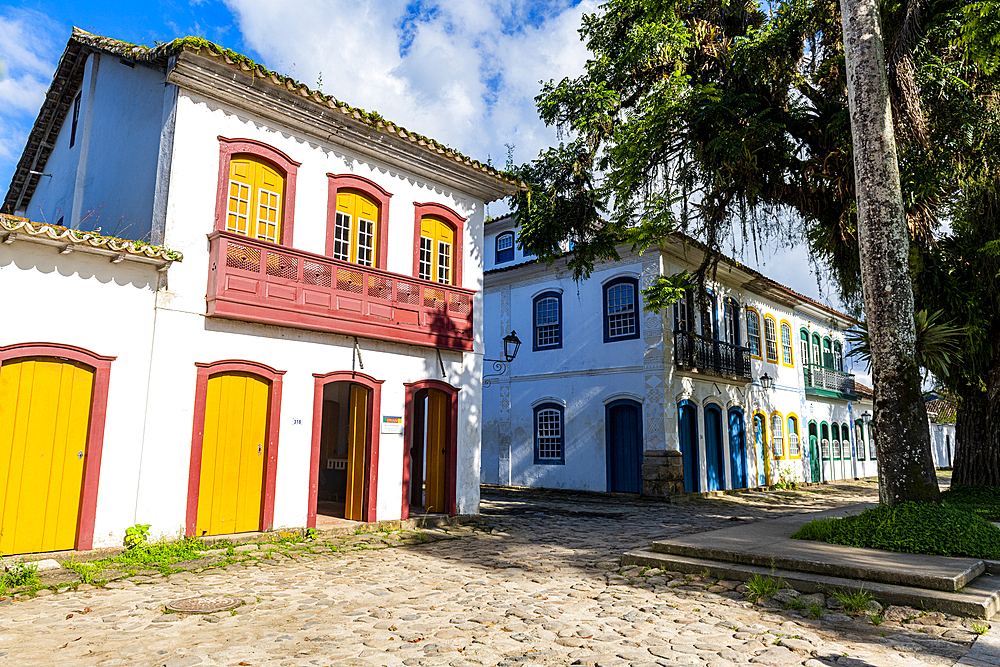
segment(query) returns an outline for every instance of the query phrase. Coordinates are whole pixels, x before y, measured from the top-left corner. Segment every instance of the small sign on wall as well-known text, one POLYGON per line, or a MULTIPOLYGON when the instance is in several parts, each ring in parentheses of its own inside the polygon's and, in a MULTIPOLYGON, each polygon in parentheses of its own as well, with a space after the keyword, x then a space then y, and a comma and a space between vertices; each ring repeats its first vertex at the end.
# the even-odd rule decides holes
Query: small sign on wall
POLYGON ((383 415, 381 418, 381 433, 386 434, 403 434, 403 416, 391 416, 383 415))

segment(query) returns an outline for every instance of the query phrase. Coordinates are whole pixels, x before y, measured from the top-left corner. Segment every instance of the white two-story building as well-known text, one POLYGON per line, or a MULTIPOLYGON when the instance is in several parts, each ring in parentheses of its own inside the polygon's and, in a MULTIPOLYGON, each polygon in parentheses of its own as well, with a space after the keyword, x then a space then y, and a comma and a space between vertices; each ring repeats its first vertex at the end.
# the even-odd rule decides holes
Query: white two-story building
POLYGON ((815 482, 875 475, 877 470, 868 429, 871 401, 844 366, 844 330, 856 323, 851 317, 806 297, 729 258, 723 258, 709 284, 705 309, 692 294, 660 315, 643 311, 640 290, 658 276, 696 270, 704 257, 704 247, 692 239, 675 234, 641 256, 619 247, 620 261, 599 263, 587 281, 575 282, 563 259, 551 266, 534 260, 520 249, 515 217, 507 216, 486 224, 485 333, 487 358, 500 358, 499 340, 513 330, 524 343, 513 363, 485 364, 482 481, 494 484, 666 495, 770 485, 784 481, 815 482))
POLYGON ((7 554, 119 545, 127 526, 147 522, 156 536, 210 535, 322 525, 324 517, 369 521, 407 517, 411 510, 464 514, 478 512, 480 470, 483 242, 484 205, 514 189, 499 172, 429 139, 313 90, 197 38, 147 48, 73 31, 6 196, 0 221, 0 287, 4 295, 0 348, 0 464, 6 484, 0 491, 0 551, 7 554))

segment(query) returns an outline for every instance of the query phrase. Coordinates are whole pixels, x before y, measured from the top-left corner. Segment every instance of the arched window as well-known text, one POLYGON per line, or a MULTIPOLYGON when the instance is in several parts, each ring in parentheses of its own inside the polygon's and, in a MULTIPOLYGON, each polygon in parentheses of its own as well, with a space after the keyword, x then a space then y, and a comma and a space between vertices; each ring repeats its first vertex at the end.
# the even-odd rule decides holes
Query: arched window
POLYGON ((513 232, 505 232, 498 235, 495 240, 495 264, 499 264, 509 262, 514 260, 514 236, 513 232))
POLYGON ((848 425, 845 423, 841 423, 841 434, 843 453, 843 458, 850 460, 852 457, 852 451, 850 441, 850 431, 848 425))
POLYGON ((756 310, 752 308, 747 308, 747 333, 748 345, 751 356, 761 359, 760 322, 760 317, 756 310))
POLYGON ((534 408, 534 464, 565 464, 564 409, 561 405, 554 403, 544 403, 534 408))
POLYGON ((534 323, 534 350, 556 349, 561 348, 562 338, 561 293, 549 291, 536 296, 533 303, 534 323))
POLYGON ((877 453, 874 434, 873 423, 869 421, 868 426, 868 430, 869 454, 870 459, 873 461, 877 460, 877 453))
POLYGON ((771 418, 771 432, 772 452, 773 458, 785 458, 784 448, 783 425, 783 416, 779 413, 772 413, 771 418))
POLYGON ((685 291, 681 297, 674 305, 674 320, 675 322, 674 331, 694 331, 694 318, 693 297, 691 291, 685 291))
POLYGON ((829 369, 833 369, 833 359, 831 339, 828 337, 824 337, 823 342, 823 366, 829 369))
POLYGON ((839 427, 837 423, 833 423, 831 427, 832 433, 832 439, 833 459, 838 460, 842 458, 840 431, 839 427))
POLYGON ((863 421, 859 419, 855 421, 855 437, 857 449, 857 458, 860 460, 866 460, 866 448, 864 438, 864 434, 863 421))
POLYGON ((797 417, 790 415, 787 417, 788 435, 788 440, 789 446, 788 453, 789 457, 796 458, 801 457, 798 429, 798 424, 797 417))
POLYGON ((638 282, 635 278, 623 277, 612 280, 604 286, 604 343, 622 340, 639 338, 639 309, 637 301, 638 282))
POLYGON ((415 236, 419 241, 414 258, 414 274, 421 279, 451 285, 461 285, 463 252, 462 225, 466 220, 446 206, 434 203, 415 204, 415 236))
POLYGON ((260 142, 247 139, 233 140, 220 136, 220 167, 216 211, 216 229, 262 241, 291 246, 292 240, 294 198, 297 168, 299 164, 280 151, 260 142))
POLYGON ((800 363, 807 366, 810 362, 809 343, 809 332, 804 328, 800 330, 800 363))
POLYGON ((835 341, 833 345, 834 368, 838 371, 843 371, 844 367, 843 350, 842 345, 839 341, 835 341))
POLYGON ((780 325, 780 330, 782 346, 782 361, 785 366, 793 366, 793 349, 791 333, 791 328, 788 322, 782 321, 780 325))
POLYGON ((830 442, 829 435, 830 437, 829 425, 825 422, 821 424, 820 432, 821 438, 821 455, 823 459, 830 459, 830 442))
POLYGON ((724 323, 724 341, 732 345, 740 346, 740 308, 738 302, 731 297, 724 298, 724 313, 723 317, 724 323))
POLYGON ((327 173, 329 194, 326 248, 328 256, 338 260, 384 269, 386 264, 388 206, 391 195, 376 183, 365 178, 351 174, 337 175, 327 173))
POLYGON ((706 311, 703 315, 701 325, 701 335, 706 338, 718 339, 719 334, 717 318, 717 300, 713 292, 706 290, 705 298, 706 300, 706 311))
POLYGON ((764 329, 766 358, 768 361, 777 362, 778 360, 776 337, 776 327, 775 320, 769 316, 764 317, 764 329))
POLYGON ((821 351, 820 336, 816 333, 812 333, 812 347, 810 364, 817 366, 822 366, 823 363, 821 351))

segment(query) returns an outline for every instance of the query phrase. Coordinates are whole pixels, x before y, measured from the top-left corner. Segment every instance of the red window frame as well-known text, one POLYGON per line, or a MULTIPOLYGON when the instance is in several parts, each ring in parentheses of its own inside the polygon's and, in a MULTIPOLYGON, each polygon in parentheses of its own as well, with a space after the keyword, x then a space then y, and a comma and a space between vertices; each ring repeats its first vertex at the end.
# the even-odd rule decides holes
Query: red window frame
POLYGON ((314 400, 307 514, 307 528, 316 528, 317 517, 318 483, 320 448, 321 443, 324 387, 329 383, 343 381, 358 384, 372 391, 366 448, 366 488, 362 515, 365 522, 376 522, 377 491, 379 456, 379 420, 381 413, 381 386, 384 381, 372 377, 365 374, 348 371, 335 371, 324 374, 313 374, 315 379, 314 400))
POLYGON ((340 190, 359 192, 376 201, 379 206, 379 214, 375 263, 375 268, 386 270, 388 239, 388 213, 391 194, 375 182, 363 177, 352 174, 338 174, 327 173, 328 185, 327 228, 325 247, 325 256, 332 258, 334 247, 334 230, 336 215, 337 195, 340 190))
POLYGON ((464 252, 464 224, 467 219, 459 215, 452 209, 444 205, 432 202, 423 203, 414 202, 415 217, 414 226, 412 276, 416 278, 419 274, 419 255, 421 228, 421 222, 424 216, 435 216, 445 221, 455 231, 454 266, 453 264, 454 277, 453 286, 462 287, 462 272, 464 252))
POLYGON ((285 191, 283 200, 281 246, 293 247, 294 210, 297 170, 301 163, 294 161, 283 152, 262 142, 250 139, 231 139, 221 136, 217 137, 220 143, 220 153, 219 176, 214 229, 218 231, 226 231, 226 221, 228 212, 229 178, 231 161, 234 156, 249 155, 268 162, 285 173, 285 191))
POLYGON ((208 380, 212 375, 228 372, 244 372, 267 380, 271 383, 270 411, 268 417, 268 455, 265 465, 264 495, 261 521, 264 532, 272 529, 273 520, 279 434, 283 372, 261 363, 243 360, 223 360, 210 363, 196 363, 197 372, 193 427, 186 510, 185 536, 195 536, 198 507, 208 380))
POLYGON ((55 343, 31 342, 0 347, 0 366, 4 362, 29 357, 47 357, 64 359, 82 364, 94 369, 94 383, 91 400, 91 418, 88 432, 87 449, 77 529, 76 550, 85 551, 93 549, 93 540, 107 410, 111 363, 117 357, 98 355, 86 349, 70 345, 55 343))

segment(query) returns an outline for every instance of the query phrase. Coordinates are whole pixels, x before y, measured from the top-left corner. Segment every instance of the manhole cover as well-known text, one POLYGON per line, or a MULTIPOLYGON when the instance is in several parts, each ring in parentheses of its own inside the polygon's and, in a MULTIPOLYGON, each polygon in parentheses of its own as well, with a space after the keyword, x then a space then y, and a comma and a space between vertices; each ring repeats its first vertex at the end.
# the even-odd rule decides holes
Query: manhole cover
POLYGON ((240 600, 227 596, 207 596, 187 598, 173 601, 166 604, 166 609, 173 612, 203 614, 230 610, 238 606, 240 600))

